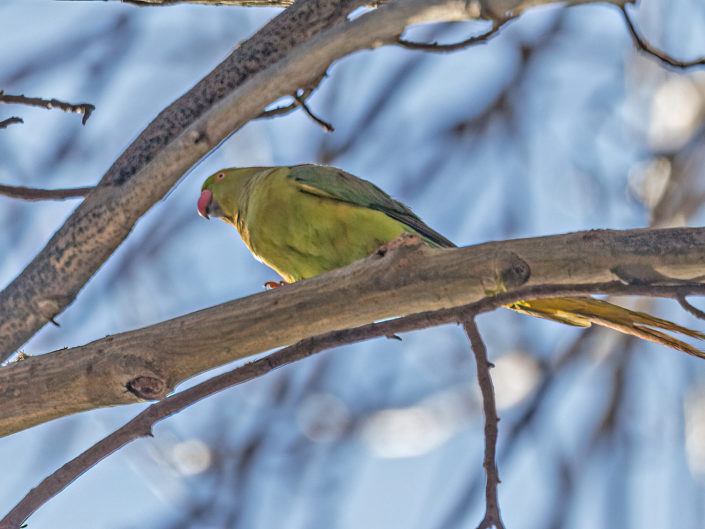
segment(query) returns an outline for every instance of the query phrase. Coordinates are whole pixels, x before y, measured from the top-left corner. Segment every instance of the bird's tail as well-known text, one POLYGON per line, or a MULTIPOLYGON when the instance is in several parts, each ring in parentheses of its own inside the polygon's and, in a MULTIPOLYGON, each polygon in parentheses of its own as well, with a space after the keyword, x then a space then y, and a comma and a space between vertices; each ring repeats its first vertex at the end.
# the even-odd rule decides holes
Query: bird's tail
POLYGON ((646 313, 630 310, 608 302, 588 297, 571 297, 569 298, 551 298, 522 301, 506 306, 511 309, 519 312, 576 326, 588 327, 593 323, 644 339, 664 345, 697 357, 705 359, 705 352, 662 331, 676 332, 694 338, 705 340, 705 334, 684 327, 670 321, 658 318, 646 313))

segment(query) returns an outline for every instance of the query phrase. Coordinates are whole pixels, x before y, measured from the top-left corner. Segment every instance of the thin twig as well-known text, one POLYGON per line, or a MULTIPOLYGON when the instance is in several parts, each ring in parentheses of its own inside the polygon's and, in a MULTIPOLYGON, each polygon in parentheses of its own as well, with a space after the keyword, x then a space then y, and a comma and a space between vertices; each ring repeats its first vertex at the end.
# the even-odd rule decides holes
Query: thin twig
POLYGON ((310 118, 324 128, 328 132, 334 132, 334 128, 333 125, 323 120, 315 115, 309 108, 306 103, 304 98, 296 93, 293 97, 296 102, 304 111, 310 118))
POLYGON ((13 104, 19 104, 44 108, 47 109, 57 108, 65 112, 83 114, 82 124, 85 125, 92 112, 95 110, 95 106, 87 103, 73 104, 61 101, 53 98, 49 100, 40 98, 33 98, 22 95, 9 95, 0 90, 0 103, 13 104))
POLYGON ((657 49, 642 37, 637 31, 630 17, 627 12, 626 5, 620 6, 625 21, 637 49, 658 59, 665 64, 678 68, 688 68, 700 65, 705 65, 705 57, 689 61, 683 61, 675 58, 661 50, 657 49))
POLYGON ((23 123, 23 120, 18 117, 14 116, 1 121, 0 122, 0 129, 3 129, 12 124, 19 123, 23 123))
POLYGON ((86 196, 94 187, 87 187, 60 189, 46 189, 32 188, 20 186, 12 186, 0 184, 0 195, 32 201, 49 200, 60 200, 68 198, 76 198, 86 196))
POLYGON ((486 511, 483 519, 478 526, 478 529, 488 529, 493 527, 497 529, 504 529, 499 507, 497 489, 500 482, 496 461, 496 448, 498 433, 498 426, 499 418, 497 412, 492 381, 489 369, 494 366, 488 360, 486 348, 478 329, 473 315, 463 321, 463 326, 468 337, 476 360, 478 382, 481 390, 485 423, 484 433, 485 443, 485 452, 483 464, 486 476, 486 487, 485 491, 486 511))
POLYGON ((512 17, 493 22, 492 28, 483 34, 471 37, 463 41, 451 44, 426 43, 409 41, 399 37, 395 43, 407 49, 420 50, 428 52, 450 52, 459 50, 476 44, 488 42, 492 37, 496 35, 503 26, 513 19, 512 17))
MULTIPOLYGON (((288 105, 284 106, 280 106, 272 109, 263 111, 258 117, 257 119, 261 119, 279 116, 287 114, 291 112, 300 106, 294 98, 294 101, 288 105)), ((303 90, 300 97, 305 100, 313 93, 314 89, 307 89, 303 90)))
POLYGON ((691 303, 687 301, 685 295, 680 295, 675 298, 679 303, 681 307, 696 317, 705 320, 705 312, 692 305, 691 303))
POLYGON ((299 107, 298 103, 295 101, 290 104, 285 106, 281 106, 268 110, 263 111, 258 117, 257 119, 264 119, 284 115, 289 113, 299 107))

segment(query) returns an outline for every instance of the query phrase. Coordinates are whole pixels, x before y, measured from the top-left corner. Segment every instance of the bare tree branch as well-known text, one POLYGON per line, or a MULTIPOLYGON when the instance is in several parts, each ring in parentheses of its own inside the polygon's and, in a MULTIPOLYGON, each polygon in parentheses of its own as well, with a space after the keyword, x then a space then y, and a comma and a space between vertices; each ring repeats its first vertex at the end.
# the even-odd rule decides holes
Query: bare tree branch
MULTIPOLYGON (((354 51, 393 42, 407 25, 424 21, 467 19, 473 11, 466 0, 397 0, 348 22, 346 15, 362 2, 357 0, 302 0, 280 14, 251 38, 238 46, 231 56, 181 98, 162 112, 121 156, 101 180, 101 185, 92 191, 23 272, 0 295, 0 360, 6 359, 37 331, 73 301, 82 287, 129 233, 136 221, 177 182, 190 167, 239 127, 260 115, 269 104, 315 82, 333 61, 354 51)), ((554 4, 556 0, 493 0, 502 9, 493 11, 518 11, 539 4, 554 4)), ((610 0, 621 6, 625 0, 610 0)))
POLYGON ((515 17, 510 17, 502 20, 494 22, 492 28, 483 34, 471 37, 463 41, 451 44, 425 43, 408 41, 399 37, 395 43, 407 49, 416 50, 420 50, 428 52, 451 52, 466 48, 470 46, 482 43, 486 43, 494 36, 498 33, 500 29, 515 17))
POLYGON ((298 102, 294 101, 288 105, 276 107, 268 110, 263 111, 258 117, 258 119, 265 119, 285 115, 299 108, 298 102))
POLYGON ((46 189, 32 188, 20 186, 10 186, 0 184, 0 195, 32 201, 49 200, 60 200, 68 198, 76 198, 85 196, 94 188, 90 187, 59 189, 52 190, 46 189))
POLYGON ((498 420, 486 351, 474 322, 475 315, 527 298, 566 296, 590 293, 622 293, 677 297, 682 292, 705 294, 705 285, 649 286, 613 282, 581 285, 539 285, 481 299, 465 306, 419 313, 393 320, 330 332, 304 339, 295 344, 217 376, 155 403, 123 426, 63 466, 30 491, 0 522, 0 529, 14 529, 43 504, 91 467, 129 442, 143 436, 151 436, 153 424, 208 396, 238 384, 264 375, 275 369, 338 346, 443 324, 462 322, 470 340, 478 365, 478 379, 482 392, 486 419, 485 432, 486 445, 484 466, 487 473, 487 512, 479 528, 495 527, 503 529, 497 498, 497 486, 500 482, 495 461, 498 420))
POLYGON ((626 6, 622 5, 620 8, 627 26, 629 30, 636 47, 643 52, 656 58, 666 64, 674 67, 683 69, 705 64, 705 57, 703 57, 689 61, 683 61, 675 58, 661 50, 656 48, 642 37, 639 34, 626 10, 626 6))
POLYGON ((0 90, 0 103, 13 104, 18 104, 39 107, 47 109, 57 108, 65 112, 72 113, 83 114, 82 124, 85 125, 92 112, 95 110, 95 106, 87 103, 73 104, 54 99, 47 100, 47 99, 27 97, 23 95, 9 95, 0 90))
MULTIPOLYGON (((287 114, 300 107, 300 106, 296 100, 289 104, 289 105, 277 107, 272 109, 263 111, 256 119, 264 119, 278 116, 287 114)), ((301 93, 296 93, 305 101, 313 93, 313 89, 300 90, 301 93)))
POLYGON ((489 362, 485 346, 473 315, 463 321, 463 327, 470 341, 476 362, 478 383, 481 390, 485 420, 484 436, 485 442, 485 452, 483 464, 486 476, 486 484, 485 495, 486 511, 482 521, 478 524, 478 529, 489 529, 493 527, 497 529, 504 529, 499 507, 497 488, 500 482, 496 461, 496 448, 498 433, 498 425, 499 419, 496 407, 493 385, 489 369, 494 365, 489 362))
POLYGON ((21 118, 14 116, 1 121, 0 122, 0 129, 2 129, 7 128, 9 125, 18 123, 16 124, 24 123, 24 122, 21 118))
MULTIPOLYGON (((373 321, 459 306, 478 301, 491 292, 559 283, 574 285, 573 296, 588 293, 627 293, 670 297, 705 293, 705 284, 686 281, 701 274, 705 233, 705 227, 657 230, 595 231, 480 245, 456 249, 433 249, 423 245, 405 245, 320 276, 224 304, 141 329, 110 336, 80 347, 34 356, 0 369, 0 435, 5 435, 57 417, 99 407, 163 398, 175 385, 196 374, 234 360, 273 349, 316 334, 353 327, 373 321), (658 269, 662 278, 655 282, 638 274, 651 267, 658 269), (628 275, 624 268, 637 270, 628 275)), ((522 300, 542 296, 540 291, 522 290, 522 300)))
POLYGON ((705 312, 692 305, 691 303, 687 301, 685 295, 676 297, 682 308, 690 313, 694 316, 700 319, 705 320, 705 312))
POLYGON ((334 128, 333 125, 323 120, 315 115, 310 109, 307 105, 304 98, 298 95, 293 95, 295 102, 296 100, 297 105, 301 107, 304 112, 316 123, 320 125, 326 132, 334 132, 334 128))

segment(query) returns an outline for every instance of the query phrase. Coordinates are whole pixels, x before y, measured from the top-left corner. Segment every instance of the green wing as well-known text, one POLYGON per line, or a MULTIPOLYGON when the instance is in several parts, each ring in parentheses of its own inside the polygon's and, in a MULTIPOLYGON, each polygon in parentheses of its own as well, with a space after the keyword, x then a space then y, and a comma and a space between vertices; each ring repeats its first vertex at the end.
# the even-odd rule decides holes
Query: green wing
POLYGON ((452 242, 428 226, 410 209, 402 203, 393 199, 383 191, 372 183, 333 167, 305 164, 291 167, 289 177, 295 181, 302 191, 321 197, 332 199, 379 211, 402 223, 434 245, 442 247, 456 247, 452 242))

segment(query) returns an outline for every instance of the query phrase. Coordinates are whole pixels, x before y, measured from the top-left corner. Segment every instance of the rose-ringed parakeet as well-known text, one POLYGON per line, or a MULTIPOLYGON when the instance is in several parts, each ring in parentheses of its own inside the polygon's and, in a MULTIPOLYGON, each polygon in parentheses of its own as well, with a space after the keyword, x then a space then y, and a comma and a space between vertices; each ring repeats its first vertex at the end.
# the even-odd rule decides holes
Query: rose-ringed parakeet
MULTIPOLYGON (((417 234, 426 243, 435 247, 455 247, 452 242, 428 226, 404 204, 393 199, 372 183, 333 167, 306 164, 294 166, 230 168, 219 171, 205 179, 197 205, 199 214, 205 218, 218 217, 236 227, 245 243, 255 257, 272 268, 288 283, 309 278, 369 256, 381 246, 394 240, 403 233, 417 234)), ((679 332, 695 338, 705 339, 704 334, 652 316, 589 297, 572 297, 521 301, 507 307, 520 312, 569 324, 586 327, 593 323, 599 324, 698 356, 705 356, 699 350, 657 329, 679 332)))

